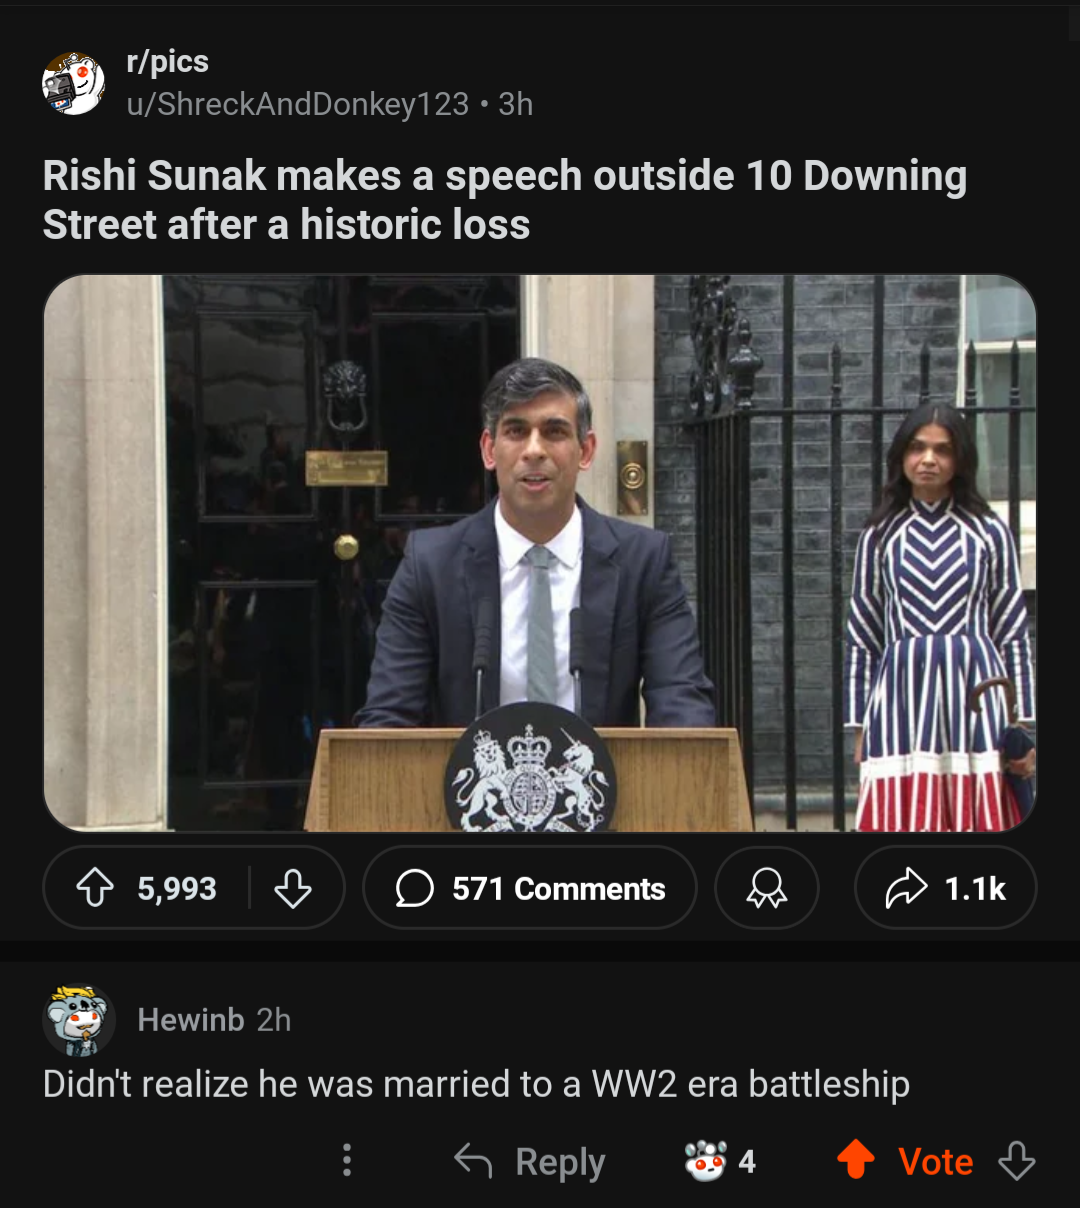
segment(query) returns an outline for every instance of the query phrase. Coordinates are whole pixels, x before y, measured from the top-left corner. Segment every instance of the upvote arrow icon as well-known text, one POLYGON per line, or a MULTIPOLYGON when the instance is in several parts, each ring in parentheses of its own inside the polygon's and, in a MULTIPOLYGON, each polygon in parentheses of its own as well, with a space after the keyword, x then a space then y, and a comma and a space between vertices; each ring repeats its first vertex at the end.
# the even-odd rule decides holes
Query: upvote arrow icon
POLYGON ((861 1178, 865 1170, 865 1164, 874 1161, 874 1155, 856 1138, 837 1156, 837 1160, 846 1163, 848 1175, 853 1178, 861 1178))
POLYGON ((98 907, 102 904, 105 892, 114 888, 113 883, 102 873, 100 869, 95 866, 75 885, 77 889, 85 892, 89 906, 98 907))

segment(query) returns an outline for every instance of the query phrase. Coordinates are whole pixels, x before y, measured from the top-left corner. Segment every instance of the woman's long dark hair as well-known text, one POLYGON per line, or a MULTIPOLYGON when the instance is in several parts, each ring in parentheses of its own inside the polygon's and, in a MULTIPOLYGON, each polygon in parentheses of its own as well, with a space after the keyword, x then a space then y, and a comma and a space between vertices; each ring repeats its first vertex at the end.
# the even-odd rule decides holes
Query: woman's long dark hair
POLYGON ((978 455, 974 439, 966 421, 958 410, 945 404, 927 403, 916 408, 907 415, 897 430, 887 455, 886 476, 881 502, 868 519, 868 525, 872 527, 880 525, 908 507, 911 499, 911 484, 904 475, 903 464, 906 451, 919 430, 928 425, 937 424, 949 432, 954 450, 955 470, 950 486, 955 503, 972 514, 983 515, 990 511, 990 507, 977 488, 978 455))

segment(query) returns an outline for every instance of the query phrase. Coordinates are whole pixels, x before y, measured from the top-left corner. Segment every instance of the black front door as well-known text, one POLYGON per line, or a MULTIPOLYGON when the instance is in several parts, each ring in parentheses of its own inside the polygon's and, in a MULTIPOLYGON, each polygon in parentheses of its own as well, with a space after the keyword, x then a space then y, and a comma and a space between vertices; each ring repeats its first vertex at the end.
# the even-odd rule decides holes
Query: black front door
POLYGON ((164 277, 167 432, 169 598, 169 826, 177 830, 299 828, 318 734, 325 726, 347 726, 364 699, 382 601, 412 528, 452 522, 484 505, 491 489, 479 459, 479 400, 493 371, 519 355, 518 277, 164 277), (314 487, 305 480, 307 450, 387 451, 387 487, 314 487))

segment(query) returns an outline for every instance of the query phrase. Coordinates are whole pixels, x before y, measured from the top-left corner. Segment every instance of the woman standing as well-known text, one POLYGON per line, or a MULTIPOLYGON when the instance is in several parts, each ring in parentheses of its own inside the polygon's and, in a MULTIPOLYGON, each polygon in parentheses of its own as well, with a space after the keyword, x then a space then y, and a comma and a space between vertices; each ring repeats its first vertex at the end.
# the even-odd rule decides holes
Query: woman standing
MULTIPOLYGON (((1010 532, 977 491, 977 455, 972 435, 959 412, 945 405, 927 404, 912 411, 901 424, 889 450, 883 499, 859 538, 847 632, 845 724, 859 728, 855 757, 861 768, 856 828, 868 831, 1000 831, 1021 821, 1012 797, 1004 792, 999 741, 1009 719, 1001 687, 984 692, 978 712, 969 709, 969 692, 984 679, 1006 675, 1015 683, 1021 719, 1034 718, 1034 695, 1027 621, 1016 550, 1010 532)), ((1024 759, 1010 762, 1007 770, 1026 777, 1034 773, 1033 749, 1024 759)))

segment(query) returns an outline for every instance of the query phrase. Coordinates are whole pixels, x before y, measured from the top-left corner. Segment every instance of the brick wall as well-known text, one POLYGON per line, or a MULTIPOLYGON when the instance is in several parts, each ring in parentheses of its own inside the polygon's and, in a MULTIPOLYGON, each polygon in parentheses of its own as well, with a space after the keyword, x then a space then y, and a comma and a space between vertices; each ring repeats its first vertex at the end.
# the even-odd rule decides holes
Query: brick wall
POLYGON ((693 439, 678 425, 690 416, 688 401, 690 376, 693 370, 693 352, 690 329, 688 276, 655 276, 655 421, 653 471, 657 527, 671 534, 675 554, 692 606, 696 609, 696 558, 695 457, 693 439))

